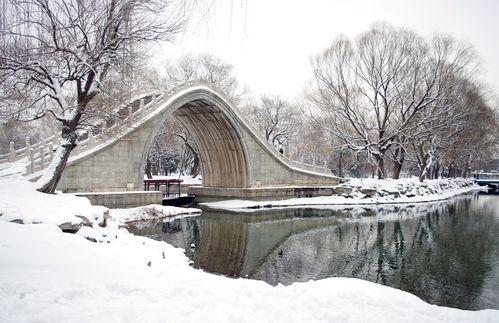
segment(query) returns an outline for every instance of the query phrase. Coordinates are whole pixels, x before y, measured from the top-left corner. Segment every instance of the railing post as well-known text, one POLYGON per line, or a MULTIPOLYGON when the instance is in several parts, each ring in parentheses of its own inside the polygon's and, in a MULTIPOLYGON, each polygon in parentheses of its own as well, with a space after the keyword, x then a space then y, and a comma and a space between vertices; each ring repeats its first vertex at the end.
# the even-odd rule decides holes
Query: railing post
POLYGON ((34 173, 34 162, 33 151, 30 149, 27 150, 27 151, 29 162, 28 168, 27 170, 27 174, 31 174, 34 173))
POLYGON ((131 125, 133 121, 133 108, 134 107, 130 106, 128 108, 128 121, 129 125, 131 125))
MULTIPOLYGON (((57 145, 59 141, 58 141, 61 135, 61 132, 58 126, 56 127, 54 127, 53 138, 50 144, 55 145, 57 145)), ((50 153, 52 153, 51 151, 50 153)))
POLYGON ((139 110, 140 108, 140 115, 142 119, 145 116, 146 112, 145 106, 144 104, 144 100, 142 97, 140 100, 140 105, 139 110))
POLYGON ((73 156, 74 156, 80 153, 81 151, 80 147, 80 143, 78 139, 77 138, 75 142, 76 146, 73 148, 72 152, 73 156))
POLYGON ((14 146, 14 142, 10 142, 9 147, 9 156, 8 161, 11 162, 15 161, 16 159, 16 152, 14 146))
POLYGON ((90 148, 89 149, 94 147, 95 145, 95 137, 92 132, 90 128, 88 131, 88 147, 86 148, 90 148))
POLYGON ((48 145, 48 158, 49 158, 48 162, 49 164, 52 160, 53 158, 53 145, 51 141, 48 145))
POLYGON ((31 146, 30 139, 30 137, 28 136, 26 136, 25 141, 27 150, 29 150, 31 146))
POLYGON ((43 141, 41 141, 41 144, 39 148, 40 165, 40 169, 41 171, 44 167, 45 157, 44 158, 45 147, 43 141))
POLYGON ((152 95, 151 108, 149 109, 154 110, 156 107, 157 102, 156 98, 156 95, 154 94, 152 95))
POLYGON ((103 120, 101 123, 101 135, 104 135, 107 130, 106 127, 107 123, 106 125, 106 120, 103 120))

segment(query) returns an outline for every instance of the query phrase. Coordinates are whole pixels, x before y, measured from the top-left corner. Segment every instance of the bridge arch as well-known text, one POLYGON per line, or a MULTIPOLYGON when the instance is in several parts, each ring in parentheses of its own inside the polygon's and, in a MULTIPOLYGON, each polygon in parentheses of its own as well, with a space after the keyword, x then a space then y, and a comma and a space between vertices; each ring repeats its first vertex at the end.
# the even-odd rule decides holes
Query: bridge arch
POLYGON ((155 118, 154 125, 148 135, 144 147, 140 165, 139 182, 143 181, 146 159, 155 137, 166 120, 173 116, 179 120, 192 136, 198 148, 203 172, 203 186, 210 187, 224 187, 241 188, 248 187, 250 182, 250 167, 247 146, 244 140, 233 109, 225 99, 215 92, 205 87, 196 87, 188 90, 175 97, 162 107, 155 118))
POLYGON ((299 164, 286 158, 258 136, 238 114, 224 97, 208 87, 201 85, 197 85, 172 93, 165 93, 152 102, 138 107, 128 107, 128 116, 96 138, 89 138, 79 144, 80 148, 71 155, 58 188, 66 192, 102 192, 133 191, 142 190, 147 156, 154 139, 167 118, 175 116, 189 131, 198 147, 204 177, 202 187, 191 187, 189 193, 208 198, 230 197, 239 198, 259 198, 301 196, 300 186, 316 193, 326 194, 332 185, 338 184, 340 179, 332 175, 328 169, 317 166, 299 164), (316 189, 311 186, 322 186, 316 189))

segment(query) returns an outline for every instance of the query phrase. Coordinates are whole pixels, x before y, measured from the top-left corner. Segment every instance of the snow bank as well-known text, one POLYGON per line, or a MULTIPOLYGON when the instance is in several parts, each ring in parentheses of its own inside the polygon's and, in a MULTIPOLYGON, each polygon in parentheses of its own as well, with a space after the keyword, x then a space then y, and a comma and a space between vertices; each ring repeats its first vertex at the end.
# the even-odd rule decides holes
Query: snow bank
POLYGON ((347 183, 338 185, 334 189, 337 194, 329 196, 323 196, 308 198, 296 198, 283 200, 269 201, 229 200, 216 202, 202 203, 200 204, 210 208, 219 209, 238 209, 253 208, 298 206, 321 205, 360 205, 383 204, 412 203, 430 202, 447 199, 454 196, 475 190, 483 189, 475 185, 472 179, 447 179, 427 180, 421 183, 417 178, 410 178, 408 179, 391 180, 361 179, 351 179, 347 183))
POLYGON ((26 168, 29 163, 28 159, 26 157, 15 162, 11 162, 5 163, 0 164, 0 179, 10 177, 15 177, 23 175, 26 171, 26 168))
POLYGON ((35 184, 24 180, 20 175, 15 175, 0 178, 0 220, 9 221, 21 221, 24 223, 49 223, 60 225, 67 223, 75 225, 85 222, 94 222, 102 219, 103 215, 107 208, 100 206, 93 206, 87 198, 79 197, 69 194, 58 194, 52 195, 39 192, 35 190, 35 184))
POLYGON ((27 181, 23 176, 27 161, 23 160, 14 163, 2 164, 0 171, 0 220, 27 223, 49 223, 59 225, 70 224, 69 228, 76 228, 84 224, 98 223, 102 222, 105 213, 109 212, 110 220, 122 225, 126 222, 177 216, 188 214, 200 213, 200 209, 188 208, 179 208, 170 206, 152 205, 128 209, 115 209, 109 210, 105 207, 92 205, 86 197, 79 197, 72 194, 60 194, 50 195, 36 191, 37 184, 27 181))
POLYGON ((154 206, 129 210, 109 210, 115 221, 105 228, 97 226, 81 228, 77 234, 64 234, 57 225, 64 221, 80 221, 76 214, 92 216, 95 210, 86 199, 69 195, 49 195, 35 192, 34 185, 15 176, 8 176, 0 180, 0 264, 0 322, 181 322, 185 321, 220 322, 295 322, 331 321, 436 322, 490 322, 499 320, 499 311, 489 310, 473 312, 429 305, 417 297, 399 290, 356 279, 338 278, 273 287, 261 281, 228 278, 207 273, 192 268, 182 250, 163 242, 133 235, 113 224, 132 219, 141 219, 149 214, 147 208, 163 214, 179 214, 177 208, 154 206), (17 218, 26 223, 45 222, 42 224, 20 224, 7 222, 17 218))
POLYGON ((273 287, 263 282, 243 279, 232 279, 207 273, 191 268, 182 251, 162 242, 131 235, 125 229, 87 228, 104 243, 93 243, 78 235, 64 234, 55 225, 22 225, 0 221, 0 318, 0 322, 196 322, 349 322, 368 321, 391 322, 491 322, 499 320, 499 311, 487 310, 472 312, 430 305, 415 296, 399 290, 356 279, 337 278, 273 287))
POLYGON ((110 209, 110 220, 115 221, 119 224, 124 224, 128 222, 137 221, 166 218, 171 218, 175 217, 176 218, 181 215, 191 215, 200 213, 202 211, 200 209, 192 208, 183 208, 171 206, 165 206, 154 204, 146 206, 126 209, 110 209))

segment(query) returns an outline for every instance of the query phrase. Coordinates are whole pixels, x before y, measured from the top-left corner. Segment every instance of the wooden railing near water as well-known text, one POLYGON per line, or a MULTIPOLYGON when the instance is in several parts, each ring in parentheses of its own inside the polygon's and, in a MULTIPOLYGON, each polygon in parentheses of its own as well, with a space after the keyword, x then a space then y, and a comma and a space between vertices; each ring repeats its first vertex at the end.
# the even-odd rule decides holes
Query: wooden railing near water
POLYGON ((181 188, 180 184, 184 181, 181 179, 144 179, 144 190, 149 191, 152 185, 155 191, 163 191, 163 197, 180 196, 181 194, 181 188), (178 186, 176 190, 170 188, 176 186, 178 186))

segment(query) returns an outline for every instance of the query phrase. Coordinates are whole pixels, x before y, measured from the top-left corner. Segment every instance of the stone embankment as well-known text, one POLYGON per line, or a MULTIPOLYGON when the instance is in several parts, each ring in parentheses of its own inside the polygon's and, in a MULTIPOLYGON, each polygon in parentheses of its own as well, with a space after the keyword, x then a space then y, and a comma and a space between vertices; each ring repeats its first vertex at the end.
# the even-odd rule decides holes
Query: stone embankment
POLYGON ((422 183, 416 178, 409 179, 391 180, 359 179, 350 179, 349 182, 332 187, 329 194, 321 196, 305 198, 293 198, 284 200, 274 201, 269 200, 265 201, 232 200, 208 203, 202 203, 201 205, 212 208, 229 209, 297 206, 320 205, 352 205, 404 203, 412 203, 436 201, 447 199, 453 196, 480 189, 472 179, 446 179, 428 180, 422 183))

